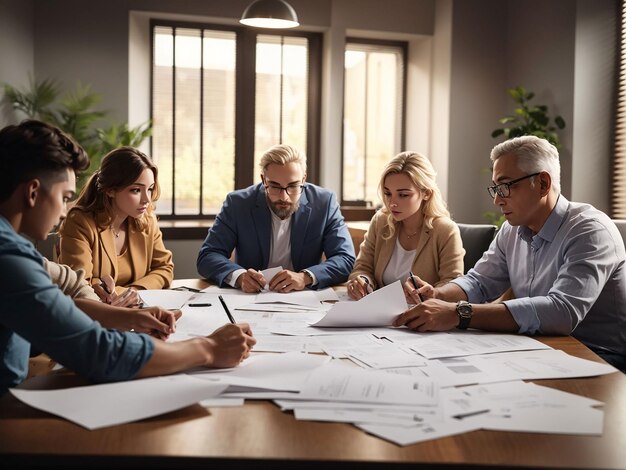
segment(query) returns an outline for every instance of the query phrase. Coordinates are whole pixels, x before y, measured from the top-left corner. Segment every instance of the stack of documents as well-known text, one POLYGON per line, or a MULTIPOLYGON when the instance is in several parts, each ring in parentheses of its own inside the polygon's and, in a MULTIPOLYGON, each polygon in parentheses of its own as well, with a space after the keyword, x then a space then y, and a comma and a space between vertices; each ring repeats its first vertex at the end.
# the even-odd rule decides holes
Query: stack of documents
POLYGON ((400 284, 395 283, 378 290, 358 301, 339 300, 332 289, 281 294, 266 292, 256 295, 229 289, 209 288, 200 293, 172 291, 142 292, 144 302, 182 309, 183 314, 170 341, 177 341, 200 335, 208 335, 229 320, 216 296, 222 294, 237 322, 249 323, 258 342, 252 356, 235 369, 197 369, 166 377, 48 391, 12 389, 11 393, 27 404, 63 417, 91 430, 154 416, 199 402, 205 406, 239 406, 250 399, 270 399, 296 419, 351 423, 366 432, 399 445, 404 445, 480 429, 532 432, 601 435, 603 430, 603 403, 523 381, 529 380, 596 376, 616 372, 612 366, 571 356, 527 336, 466 331, 420 333, 390 326, 396 316, 406 310, 407 306, 400 284))

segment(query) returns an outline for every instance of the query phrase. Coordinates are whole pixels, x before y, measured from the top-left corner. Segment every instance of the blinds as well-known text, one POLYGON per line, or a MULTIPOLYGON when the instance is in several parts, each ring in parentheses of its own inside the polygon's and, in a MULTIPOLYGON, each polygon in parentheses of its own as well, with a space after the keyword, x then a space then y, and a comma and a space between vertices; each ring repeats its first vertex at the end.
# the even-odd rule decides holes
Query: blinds
POLYGON ((615 141, 615 152, 613 165, 612 188, 612 217, 621 219, 626 218, 626 27, 625 23, 626 19, 626 2, 622 0, 621 5, 620 32, 620 52, 619 71, 618 94, 616 116, 615 141))

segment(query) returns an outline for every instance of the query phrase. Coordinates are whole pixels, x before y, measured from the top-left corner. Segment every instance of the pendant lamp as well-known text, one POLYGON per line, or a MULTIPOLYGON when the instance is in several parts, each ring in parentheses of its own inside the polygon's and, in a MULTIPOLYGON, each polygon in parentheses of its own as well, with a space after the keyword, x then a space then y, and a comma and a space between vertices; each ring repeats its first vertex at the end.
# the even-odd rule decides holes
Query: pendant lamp
POLYGON ((281 29, 299 26, 298 18, 296 13, 292 6, 283 0, 254 0, 244 11, 240 20, 240 23, 250 26, 265 28, 281 29))

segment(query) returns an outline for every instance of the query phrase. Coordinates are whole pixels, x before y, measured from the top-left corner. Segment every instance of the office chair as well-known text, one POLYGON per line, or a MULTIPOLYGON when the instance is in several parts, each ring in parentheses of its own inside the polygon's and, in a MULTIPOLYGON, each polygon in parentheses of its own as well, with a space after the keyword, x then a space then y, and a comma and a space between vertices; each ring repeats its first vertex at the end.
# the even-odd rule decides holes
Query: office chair
POLYGON ((466 251, 464 258, 464 267, 465 273, 474 266, 488 248, 496 233, 497 226, 489 224, 469 224, 457 223, 459 228, 463 246, 466 251))

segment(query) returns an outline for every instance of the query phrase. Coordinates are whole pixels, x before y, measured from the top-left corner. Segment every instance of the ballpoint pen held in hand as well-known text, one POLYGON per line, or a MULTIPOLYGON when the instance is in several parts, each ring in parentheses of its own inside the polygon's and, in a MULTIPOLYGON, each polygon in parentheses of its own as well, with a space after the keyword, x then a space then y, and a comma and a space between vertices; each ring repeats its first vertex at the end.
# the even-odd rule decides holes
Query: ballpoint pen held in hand
POLYGON ((232 324, 234 324, 236 323, 225 302, 222 296, 220 295, 218 295, 218 297, 229 319, 232 324))
MULTIPOLYGON (((409 273, 411 281, 415 289, 417 290, 418 288, 417 284, 414 277, 414 275, 411 270, 409 273)), ((423 299, 420 293, 418 291, 417 293, 418 297, 421 303, 423 300, 423 299)))

